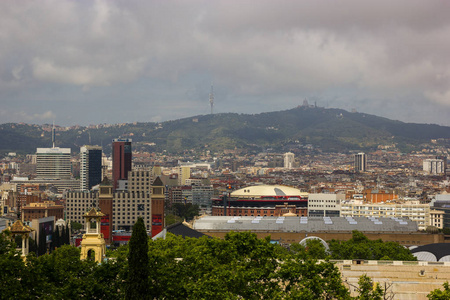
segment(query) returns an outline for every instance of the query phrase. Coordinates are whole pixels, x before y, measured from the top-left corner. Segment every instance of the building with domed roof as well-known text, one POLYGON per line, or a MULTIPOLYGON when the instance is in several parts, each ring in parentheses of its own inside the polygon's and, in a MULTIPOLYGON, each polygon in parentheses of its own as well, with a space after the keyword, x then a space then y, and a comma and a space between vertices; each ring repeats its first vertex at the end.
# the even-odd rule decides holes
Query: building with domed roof
POLYGON ((307 211, 308 193, 301 192, 300 190, 292 187, 280 185, 256 185, 242 188, 232 192, 229 195, 223 196, 217 199, 213 199, 212 214, 214 216, 281 216, 286 215, 307 216, 307 211))

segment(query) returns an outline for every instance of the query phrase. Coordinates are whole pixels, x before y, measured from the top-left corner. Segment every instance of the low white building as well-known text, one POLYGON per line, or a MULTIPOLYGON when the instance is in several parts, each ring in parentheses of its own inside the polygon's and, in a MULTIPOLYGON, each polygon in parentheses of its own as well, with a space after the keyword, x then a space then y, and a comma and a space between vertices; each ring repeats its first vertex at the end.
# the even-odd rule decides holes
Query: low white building
POLYGON ((308 194, 308 216, 315 217, 327 216, 330 217, 338 217, 342 215, 340 213, 341 209, 341 204, 345 199, 345 194, 335 194, 318 193, 314 194, 308 194))

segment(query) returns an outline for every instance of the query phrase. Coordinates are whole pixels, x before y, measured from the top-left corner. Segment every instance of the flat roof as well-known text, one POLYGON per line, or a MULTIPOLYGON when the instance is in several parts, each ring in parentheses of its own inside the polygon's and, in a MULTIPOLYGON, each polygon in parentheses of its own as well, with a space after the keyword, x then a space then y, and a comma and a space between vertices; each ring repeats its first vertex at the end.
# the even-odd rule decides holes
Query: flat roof
POLYGON ((62 148, 57 147, 53 148, 37 148, 36 154, 69 154, 71 153, 71 149, 69 148, 62 148))
POLYGON ((300 232, 333 232, 344 231, 349 232, 356 230, 363 232, 418 232, 418 226, 416 222, 407 219, 397 218, 379 218, 357 217, 280 217, 270 216, 262 217, 244 216, 238 217, 234 216, 205 216, 195 221, 192 229, 203 231, 265 231, 300 232))

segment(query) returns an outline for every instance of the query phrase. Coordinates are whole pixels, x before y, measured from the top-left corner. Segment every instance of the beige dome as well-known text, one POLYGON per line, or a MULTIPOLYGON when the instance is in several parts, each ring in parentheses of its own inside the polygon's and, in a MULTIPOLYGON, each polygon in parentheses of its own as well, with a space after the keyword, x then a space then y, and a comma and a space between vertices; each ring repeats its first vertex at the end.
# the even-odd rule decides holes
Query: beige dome
POLYGON ((295 188, 281 185, 254 185, 256 186, 251 186, 240 189, 232 192, 230 197, 247 198, 251 198, 256 197, 258 198, 262 196, 298 196, 307 197, 308 193, 301 192, 300 190, 295 188))

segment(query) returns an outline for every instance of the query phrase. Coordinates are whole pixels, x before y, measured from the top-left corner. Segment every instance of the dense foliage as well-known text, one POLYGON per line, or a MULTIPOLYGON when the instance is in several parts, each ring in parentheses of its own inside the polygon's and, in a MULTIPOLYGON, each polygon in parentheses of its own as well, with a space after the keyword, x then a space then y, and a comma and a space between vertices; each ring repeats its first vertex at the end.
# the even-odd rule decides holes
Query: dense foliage
MULTIPOLYGON (((313 240, 308 242, 306 247, 296 244, 291 245, 290 249, 271 243, 269 238, 259 239, 253 233, 228 233, 224 240, 205 237, 197 239, 180 237, 168 234, 166 239, 146 241, 146 232, 138 222, 135 226, 132 240, 129 244, 107 253, 109 260, 98 264, 90 260, 80 261, 80 250, 75 247, 64 245, 49 254, 37 257, 33 254, 29 255, 25 264, 17 253, 14 242, 9 240, 5 234, 0 234, 0 299, 34 299, 38 298, 53 299, 122 299, 126 298, 173 299, 353 299, 350 295, 347 284, 342 281, 339 271, 333 263, 326 260, 318 262, 317 258, 330 255, 319 242, 313 240)), ((357 290, 360 295, 356 299, 380 299, 384 291, 367 277, 361 277, 357 290)), ((433 291, 434 299, 446 299, 438 296, 448 291, 448 285, 445 291, 433 291)), ((355 233, 357 239, 364 240, 359 234, 355 233)))
POLYGON ((450 299, 450 286, 448 282, 444 283, 443 286, 444 290, 436 289, 431 292, 426 296, 431 300, 446 300, 450 299))
POLYGON ((415 261, 416 259, 408 249, 395 242, 383 242, 381 239, 377 240, 369 240, 362 232, 354 230, 351 239, 347 241, 339 241, 333 240, 329 242, 329 245, 332 259, 354 259, 377 260, 392 260, 411 261, 415 261))
POLYGON ((278 245, 271 244, 269 239, 257 239, 255 234, 247 233, 229 233, 224 240, 205 238, 184 240, 180 237, 170 236, 165 240, 151 241, 149 245, 150 266, 152 282, 150 283, 152 296, 157 298, 180 299, 192 298, 219 299, 275 299, 279 298, 294 299, 300 294, 309 294, 305 299, 317 299, 324 295, 344 298, 348 296, 348 291, 341 282, 339 272, 331 262, 318 263, 314 260, 303 261, 302 258, 278 245))
POLYGON ((191 221, 195 217, 199 215, 200 211, 199 205, 190 203, 185 203, 187 204, 181 203, 174 203, 173 206, 173 211, 174 215, 179 217, 187 221, 191 221))

